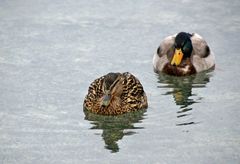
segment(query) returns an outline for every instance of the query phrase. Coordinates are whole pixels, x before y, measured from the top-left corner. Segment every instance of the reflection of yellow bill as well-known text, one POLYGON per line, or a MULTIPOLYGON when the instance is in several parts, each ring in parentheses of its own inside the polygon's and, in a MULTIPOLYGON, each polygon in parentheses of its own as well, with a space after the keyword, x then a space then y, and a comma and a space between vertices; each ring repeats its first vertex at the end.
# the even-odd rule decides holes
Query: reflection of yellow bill
POLYGON ((174 97, 176 102, 178 103, 182 103, 184 100, 184 96, 182 92, 181 91, 177 91, 179 92, 174 93, 174 97))
POLYGON ((171 62, 171 65, 176 65, 177 66, 181 63, 183 56, 183 51, 182 53, 181 49, 175 49, 175 52, 173 58, 171 62))

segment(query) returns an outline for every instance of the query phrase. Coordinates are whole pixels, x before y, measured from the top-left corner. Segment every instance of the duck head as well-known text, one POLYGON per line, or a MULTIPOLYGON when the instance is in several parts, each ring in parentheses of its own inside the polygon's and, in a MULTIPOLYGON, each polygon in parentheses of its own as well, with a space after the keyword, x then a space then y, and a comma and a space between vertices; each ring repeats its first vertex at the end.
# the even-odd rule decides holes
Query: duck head
POLYGON ((123 90, 123 86, 122 83, 124 79, 120 73, 110 73, 105 76, 103 84, 103 93, 104 93, 101 99, 101 106, 104 107, 108 107, 111 102, 114 98, 117 98, 121 96, 123 90))
POLYGON ((163 67, 163 72, 165 72, 167 74, 177 76, 182 76, 194 74, 196 73, 196 70, 191 61, 191 56, 193 49, 192 43, 190 38, 191 38, 192 35, 188 33, 184 32, 179 32, 175 38, 175 40, 173 46, 173 56, 170 58, 168 64, 167 62, 164 68, 163 67))
POLYGON ((193 49, 191 40, 190 38, 192 35, 188 33, 184 32, 179 32, 181 33, 178 33, 175 39, 174 48, 175 49, 173 57, 171 61, 171 65, 176 66, 180 66, 186 64, 186 61, 190 59, 192 52, 193 49))

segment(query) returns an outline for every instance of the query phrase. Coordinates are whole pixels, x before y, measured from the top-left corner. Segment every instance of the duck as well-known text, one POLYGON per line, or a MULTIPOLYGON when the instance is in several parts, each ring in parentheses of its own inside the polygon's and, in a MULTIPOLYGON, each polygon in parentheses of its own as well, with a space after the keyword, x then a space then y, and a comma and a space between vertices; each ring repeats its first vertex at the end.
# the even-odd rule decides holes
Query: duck
POLYGON ((196 33, 179 32, 179 33, 166 37, 161 43, 153 57, 153 66, 156 73, 162 72, 170 75, 177 76, 183 76, 195 74, 199 72, 205 71, 207 70, 214 69, 215 65, 215 58, 214 54, 210 49, 207 43, 203 38, 203 37, 196 33))
POLYGON ((132 74, 128 72, 120 73, 115 73, 111 72, 107 74, 98 78, 91 83, 88 89, 88 92, 84 100, 83 105, 84 111, 102 115, 118 115, 139 110, 148 108, 147 97, 142 85, 138 79, 132 74))

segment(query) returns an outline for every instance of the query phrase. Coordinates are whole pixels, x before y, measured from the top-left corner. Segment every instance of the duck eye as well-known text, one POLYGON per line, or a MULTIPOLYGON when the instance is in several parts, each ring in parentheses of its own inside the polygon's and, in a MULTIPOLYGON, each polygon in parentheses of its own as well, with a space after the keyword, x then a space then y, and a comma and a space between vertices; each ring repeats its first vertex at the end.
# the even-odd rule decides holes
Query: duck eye
POLYGON ((183 47, 183 51, 186 52, 190 51, 189 50, 189 48, 187 47, 183 47))
POLYGON ((191 53, 192 49, 192 47, 191 42, 186 42, 183 47, 183 49, 182 47, 183 52, 187 53, 191 53))

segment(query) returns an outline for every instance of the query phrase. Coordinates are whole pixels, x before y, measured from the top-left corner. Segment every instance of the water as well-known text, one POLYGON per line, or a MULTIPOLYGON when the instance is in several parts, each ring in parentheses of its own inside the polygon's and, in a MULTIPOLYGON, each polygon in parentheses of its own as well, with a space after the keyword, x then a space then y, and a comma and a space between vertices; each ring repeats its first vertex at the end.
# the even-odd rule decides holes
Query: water
POLYGON ((227 1, 194 1, 190 0, 150 1, 114 1, 88 0, 59 1, 41 0, 7 1, 1 0, 0 5, 0 141, 0 163, 105 163, 239 163, 240 159, 240 114, 239 110, 240 98, 239 48, 240 36, 240 4, 239 0, 227 1), (148 97, 149 108, 147 110, 117 117, 103 117, 90 114, 84 114, 82 104, 90 83, 95 79, 109 72, 124 72, 128 71, 137 76, 143 85, 148 97), (206 39, 216 56, 216 70, 188 77, 178 78, 154 74, 152 66, 152 57, 162 39, 179 31, 196 32, 202 35, 206 39))

